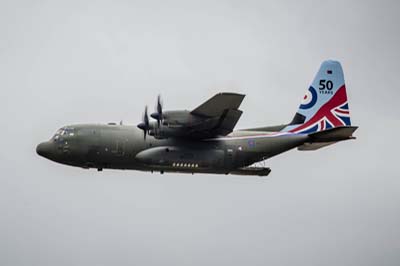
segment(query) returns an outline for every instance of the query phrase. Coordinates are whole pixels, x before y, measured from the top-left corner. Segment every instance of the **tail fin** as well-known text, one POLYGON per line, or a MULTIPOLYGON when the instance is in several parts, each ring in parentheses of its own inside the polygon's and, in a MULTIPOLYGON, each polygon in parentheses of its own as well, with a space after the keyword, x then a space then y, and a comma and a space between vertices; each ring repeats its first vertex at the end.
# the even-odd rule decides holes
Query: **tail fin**
POLYGON ((343 71, 340 63, 337 61, 328 60, 323 62, 311 85, 306 93, 298 110, 292 121, 284 130, 296 133, 311 133, 321 131, 332 128, 346 126, 351 126, 351 123, 349 109, 343 71))

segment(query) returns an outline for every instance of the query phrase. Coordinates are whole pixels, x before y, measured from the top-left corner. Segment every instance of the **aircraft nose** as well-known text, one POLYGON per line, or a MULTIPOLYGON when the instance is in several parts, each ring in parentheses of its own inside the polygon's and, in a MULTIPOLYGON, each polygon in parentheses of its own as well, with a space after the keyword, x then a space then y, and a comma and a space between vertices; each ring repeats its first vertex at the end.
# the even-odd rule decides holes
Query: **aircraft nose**
POLYGON ((51 143, 47 142, 43 142, 38 145, 37 144, 36 150, 37 154, 44 157, 48 158, 51 154, 51 152, 52 148, 51 143))

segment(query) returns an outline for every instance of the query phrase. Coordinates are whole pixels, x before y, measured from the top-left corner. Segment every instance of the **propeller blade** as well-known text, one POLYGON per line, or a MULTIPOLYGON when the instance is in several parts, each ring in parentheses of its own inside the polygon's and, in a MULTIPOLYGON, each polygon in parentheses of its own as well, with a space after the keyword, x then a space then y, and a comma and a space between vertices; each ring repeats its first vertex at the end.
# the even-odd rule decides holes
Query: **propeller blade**
POLYGON ((162 113, 163 106, 161 98, 161 97, 160 93, 157 98, 157 113, 161 115, 162 113))
POLYGON ((140 129, 143 130, 144 134, 144 139, 146 139, 149 129, 150 126, 149 121, 148 112, 148 108, 149 107, 145 106, 145 110, 143 114, 142 120, 143 121, 136 126, 140 129))
POLYGON ((157 115, 157 124, 159 128, 161 123, 161 122, 163 118, 163 106, 161 98, 161 97, 160 93, 157 98, 157 109, 156 107, 157 115))
POLYGON ((146 104, 145 109, 144 115, 143 117, 143 121, 145 125, 147 131, 149 128, 149 122, 148 111, 148 107, 146 104))
POLYGON ((143 121, 145 125, 144 136, 144 140, 146 140, 147 134, 149 130, 149 122, 148 111, 148 107, 146 104, 145 109, 143 121))

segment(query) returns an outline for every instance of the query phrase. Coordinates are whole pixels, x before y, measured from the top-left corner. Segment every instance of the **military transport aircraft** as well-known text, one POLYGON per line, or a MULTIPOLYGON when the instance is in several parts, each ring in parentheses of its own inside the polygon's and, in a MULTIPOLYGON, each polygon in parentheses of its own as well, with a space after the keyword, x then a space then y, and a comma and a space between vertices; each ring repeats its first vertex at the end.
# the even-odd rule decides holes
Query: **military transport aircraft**
POLYGON ((295 148, 302 151, 315 150, 342 141, 355 138, 351 135, 357 128, 351 124, 343 71, 339 62, 330 60, 323 62, 314 80, 304 96, 298 110, 290 123, 282 125, 246 129, 233 131, 242 113, 239 107, 246 95, 231 93, 219 93, 193 110, 164 111, 160 97, 158 97, 155 113, 149 116, 155 120, 150 121, 146 105, 142 121, 137 127, 133 126, 111 123, 105 125, 95 124, 86 124, 65 126, 58 130, 51 140, 41 143, 37 147, 37 154, 58 163, 85 168, 97 168, 100 172, 103 168, 116 169, 131 169, 145 171, 195 173, 208 173, 265 176, 270 173, 271 169, 254 164, 295 148))

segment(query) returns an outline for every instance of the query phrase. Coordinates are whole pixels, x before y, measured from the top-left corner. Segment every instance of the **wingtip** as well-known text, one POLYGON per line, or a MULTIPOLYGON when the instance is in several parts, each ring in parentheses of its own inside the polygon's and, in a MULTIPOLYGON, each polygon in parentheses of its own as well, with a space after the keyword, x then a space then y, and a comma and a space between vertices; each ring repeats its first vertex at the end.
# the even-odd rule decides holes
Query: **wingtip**
POLYGON ((227 95, 238 96, 245 97, 246 95, 241 93, 229 92, 221 92, 216 95, 227 95))

